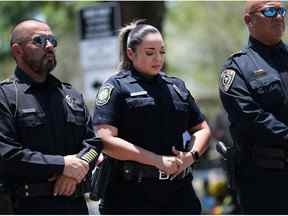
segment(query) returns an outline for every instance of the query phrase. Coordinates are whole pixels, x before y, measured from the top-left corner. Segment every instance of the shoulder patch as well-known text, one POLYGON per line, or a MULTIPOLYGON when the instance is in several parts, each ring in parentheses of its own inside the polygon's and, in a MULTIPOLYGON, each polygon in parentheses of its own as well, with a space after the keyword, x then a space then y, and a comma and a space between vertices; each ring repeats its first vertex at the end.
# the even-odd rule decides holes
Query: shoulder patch
POLYGON ((221 88, 226 92, 227 92, 232 84, 235 77, 236 72, 234 70, 230 69, 228 69, 224 70, 221 74, 220 81, 221 88))
POLYGON ((124 70, 122 71, 121 71, 115 75, 116 80, 117 79, 121 79, 127 77, 129 74, 129 72, 124 70))
POLYGON ((109 84, 104 84, 99 90, 96 97, 96 105, 101 106, 106 104, 109 100, 111 96, 112 91, 114 87, 113 85, 109 84))

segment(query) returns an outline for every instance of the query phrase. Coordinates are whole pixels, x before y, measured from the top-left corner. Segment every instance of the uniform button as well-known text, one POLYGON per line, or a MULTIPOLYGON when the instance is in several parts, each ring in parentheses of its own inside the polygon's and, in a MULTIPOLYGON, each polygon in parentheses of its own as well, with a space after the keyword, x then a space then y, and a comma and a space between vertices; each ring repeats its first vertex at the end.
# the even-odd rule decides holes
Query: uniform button
POLYGON ((25 192, 25 196, 28 197, 29 196, 29 192, 25 192))

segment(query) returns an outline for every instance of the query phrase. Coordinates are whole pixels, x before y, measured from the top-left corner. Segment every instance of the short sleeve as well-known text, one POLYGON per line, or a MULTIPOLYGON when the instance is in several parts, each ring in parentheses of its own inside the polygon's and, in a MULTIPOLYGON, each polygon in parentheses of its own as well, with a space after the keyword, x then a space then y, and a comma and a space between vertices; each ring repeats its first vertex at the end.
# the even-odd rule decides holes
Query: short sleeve
POLYGON ((189 96, 188 100, 189 100, 191 116, 189 120, 189 128, 193 128, 194 127, 205 120, 205 118, 204 114, 202 114, 198 106, 195 101, 195 100, 190 93, 189 91, 189 96))
POLYGON ((102 86, 99 90, 96 97, 94 113, 93 118, 93 125, 108 124, 118 128, 119 125, 119 117, 120 103, 121 97, 118 84, 117 83, 115 79, 111 79, 102 85, 102 86))

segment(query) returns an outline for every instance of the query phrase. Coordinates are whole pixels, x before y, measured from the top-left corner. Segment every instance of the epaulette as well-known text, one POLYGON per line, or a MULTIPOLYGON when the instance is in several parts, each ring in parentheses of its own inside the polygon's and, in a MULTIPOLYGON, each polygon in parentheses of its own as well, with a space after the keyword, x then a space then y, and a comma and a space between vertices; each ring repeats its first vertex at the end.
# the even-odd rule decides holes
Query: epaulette
POLYGON ((72 88, 72 85, 68 83, 63 82, 61 83, 69 88, 72 88))
POLYGON ((126 70, 122 71, 121 71, 115 75, 116 80, 117 79, 121 79, 127 77, 129 75, 128 71, 124 71, 126 70))
POLYGON ((164 72, 160 72, 160 74, 162 77, 162 79, 163 77, 165 81, 166 80, 168 82, 172 82, 172 80, 178 80, 180 79, 174 76, 169 76, 164 72))
POLYGON ((242 50, 238 50, 240 51, 235 52, 228 57, 231 58, 239 56, 246 54, 246 51, 242 50))
POLYGON ((161 71, 160 70, 160 75, 163 76, 168 77, 168 76, 165 72, 161 71))
POLYGON ((14 80, 15 79, 9 78, 6 79, 1 81, 0 80, 0 85, 8 84, 12 84, 14 80))

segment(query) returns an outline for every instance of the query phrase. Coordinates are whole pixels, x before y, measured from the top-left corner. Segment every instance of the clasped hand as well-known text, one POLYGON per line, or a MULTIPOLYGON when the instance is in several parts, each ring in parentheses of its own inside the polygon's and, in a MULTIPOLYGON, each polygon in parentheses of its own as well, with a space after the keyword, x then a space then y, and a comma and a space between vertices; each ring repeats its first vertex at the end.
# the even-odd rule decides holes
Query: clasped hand
POLYGON ((79 183, 81 182, 88 172, 89 170, 89 164, 85 161, 79 158, 75 155, 68 155, 64 157, 64 162, 65 166, 64 168, 63 175, 73 178, 79 183))
POLYGON ((77 184, 78 184, 76 180, 75 179, 64 175, 59 175, 61 176, 56 176, 52 178, 49 179, 49 181, 55 181, 53 191, 53 195, 56 196, 71 196, 76 190, 77 184))
POLYGON ((172 149, 172 153, 176 156, 161 156, 161 160, 159 165, 157 168, 162 171, 164 172, 168 175, 172 175, 172 179, 178 175, 193 163, 193 160, 190 153, 188 152, 184 152, 176 150, 174 146, 172 149))
POLYGON ((55 181, 53 192, 54 196, 60 195, 65 196, 71 196, 75 191, 78 183, 82 182, 89 170, 89 164, 85 161, 79 158, 75 155, 68 155, 64 157, 64 169, 62 175, 56 176, 53 177, 48 180, 51 181, 55 181))

